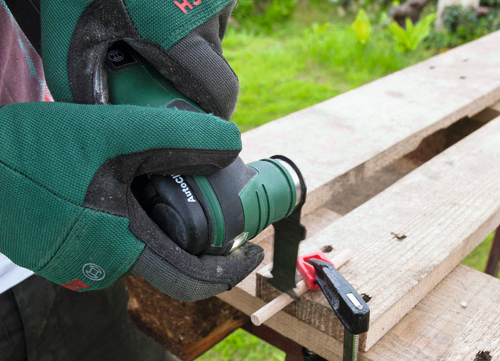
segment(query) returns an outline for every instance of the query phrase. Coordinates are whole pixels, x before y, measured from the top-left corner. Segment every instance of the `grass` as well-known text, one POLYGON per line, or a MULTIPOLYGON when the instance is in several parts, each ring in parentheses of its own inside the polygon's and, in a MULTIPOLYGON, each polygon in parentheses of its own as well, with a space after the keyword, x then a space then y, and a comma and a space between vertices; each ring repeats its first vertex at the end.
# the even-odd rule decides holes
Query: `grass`
MULTIPOLYGON (((401 53, 396 50, 392 36, 387 30, 375 27, 372 38, 365 47, 357 43, 350 25, 352 18, 343 18, 335 22, 315 23, 309 24, 307 19, 290 21, 271 34, 258 33, 243 29, 230 29, 224 41, 224 54, 239 77, 241 90, 236 112, 232 120, 238 124, 242 132, 301 109, 317 103, 430 57, 433 53, 422 49, 409 53, 401 53)), ((299 8, 296 12, 305 17, 304 12, 299 8)))
MULTIPOLYGON (((413 52, 403 53, 396 51, 394 41, 388 31, 377 24, 377 18, 371 18, 373 30, 371 38, 366 46, 362 46, 355 41, 354 34, 350 26, 354 16, 339 17, 335 9, 331 6, 320 5, 312 7, 304 7, 311 2, 300 2, 293 20, 277 28, 272 34, 253 32, 249 30, 230 28, 224 42, 224 54, 239 77, 241 90, 236 112, 232 120, 236 122, 242 132, 309 106, 325 100, 423 60, 433 55, 431 51, 420 48, 413 52)), ((239 329, 197 360, 205 361, 248 360, 255 361, 284 360, 286 354, 252 335, 239 329)), ((484 270, 492 237, 491 235, 465 259, 463 263, 479 270, 484 270)))
POLYGON ((491 246, 493 239, 494 233, 492 233, 472 252, 468 256, 468 257, 463 260, 462 264, 478 270, 483 272, 485 269, 491 246))
POLYGON ((285 357, 285 353, 247 332, 241 329, 238 329, 225 339, 196 360, 201 361, 284 361, 285 357))

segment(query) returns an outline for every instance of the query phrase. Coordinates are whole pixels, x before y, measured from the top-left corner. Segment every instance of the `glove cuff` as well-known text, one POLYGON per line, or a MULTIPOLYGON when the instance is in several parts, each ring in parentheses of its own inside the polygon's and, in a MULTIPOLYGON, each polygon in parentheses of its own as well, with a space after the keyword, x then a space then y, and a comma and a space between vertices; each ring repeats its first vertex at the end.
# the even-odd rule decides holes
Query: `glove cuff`
POLYGON ((46 278, 65 287, 75 291, 81 291, 102 289, 108 287, 129 270, 143 250, 145 245, 130 232, 128 225, 128 219, 90 209, 86 209, 82 214, 61 247, 47 265, 40 270, 36 272, 46 278))

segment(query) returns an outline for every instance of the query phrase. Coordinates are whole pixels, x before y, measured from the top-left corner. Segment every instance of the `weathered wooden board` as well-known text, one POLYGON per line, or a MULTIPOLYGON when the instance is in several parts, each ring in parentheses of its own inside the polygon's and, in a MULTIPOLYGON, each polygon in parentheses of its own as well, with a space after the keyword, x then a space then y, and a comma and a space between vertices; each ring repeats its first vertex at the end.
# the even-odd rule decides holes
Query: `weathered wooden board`
POLYGON ((304 209, 306 213, 318 207, 347 185, 355 182, 371 174, 416 148, 425 137, 439 129, 446 127, 464 117, 476 114, 500 99, 500 30, 480 39, 442 54, 321 103, 284 117, 243 134, 243 151, 241 155, 245 161, 252 161, 278 154, 283 154, 294 160, 302 171, 308 184, 308 201, 304 209))
MULTIPOLYGON (((456 268, 421 301, 393 328, 367 352, 360 353, 360 361, 441 361, 454 354, 453 360, 475 361, 474 357, 467 358, 469 354, 474 354, 480 351, 489 350, 495 361, 500 355, 500 351, 495 350, 495 342, 490 343, 481 341, 494 339, 500 333, 500 324, 499 320, 500 310, 496 305, 500 302, 500 280, 465 266, 461 265, 456 268), (479 324, 474 321, 483 314, 489 314, 490 318, 479 324), (462 338, 469 335, 469 342, 464 346, 462 338), (467 307, 461 306, 464 301, 467 307)), ((303 345, 329 360, 341 361, 342 343, 314 327, 303 322, 285 312, 281 312, 269 320, 266 324, 283 335, 303 345)), ((219 296, 228 303, 235 302, 242 311, 249 315, 266 303, 256 297, 252 300, 241 290, 235 289, 219 296), (227 297, 229 293, 233 293, 232 297, 227 297)))
POLYGON ((500 351, 497 346, 500 339, 500 310, 497 306, 500 302, 500 280, 464 266, 459 266, 430 293, 366 354, 366 360, 375 361, 409 361, 432 360, 475 361, 475 355, 481 351, 489 351, 494 361, 500 357, 500 351))
POLYGON ((482 307, 473 317, 465 328, 461 332, 452 345, 449 354, 440 359, 444 361, 457 361, 466 360, 489 361, 493 359, 497 359, 500 355, 500 314, 491 310, 497 308, 500 301, 500 289, 498 286, 494 291, 485 296, 481 289, 475 297, 483 298, 482 307))
MULTIPOLYGON (((314 351, 329 360, 341 360, 340 356, 342 352, 342 343, 339 341, 311 326, 284 312, 280 312, 265 323, 268 326, 284 336, 314 351)), ((248 315, 250 315, 262 307, 267 303, 262 300, 249 294, 239 288, 235 288, 232 290, 221 294, 215 297, 217 297, 248 315)))
MULTIPOLYGON (((330 244, 337 250, 351 248, 354 254, 352 260, 342 268, 343 275, 361 292, 370 295, 371 323, 364 348, 368 349, 386 333, 450 272, 469 253, 492 231, 500 224, 500 126, 499 117, 408 175, 380 194, 337 221, 314 237, 302 243, 301 254, 315 252, 330 244)), ((288 306, 287 310, 294 316, 336 337, 341 336, 341 326, 321 292, 312 292, 305 295, 301 303, 288 306)), ((259 283, 262 298, 268 301, 277 295, 261 276, 259 283)), ((265 268, 258 273, 266 276, 269 269, 265 268)))

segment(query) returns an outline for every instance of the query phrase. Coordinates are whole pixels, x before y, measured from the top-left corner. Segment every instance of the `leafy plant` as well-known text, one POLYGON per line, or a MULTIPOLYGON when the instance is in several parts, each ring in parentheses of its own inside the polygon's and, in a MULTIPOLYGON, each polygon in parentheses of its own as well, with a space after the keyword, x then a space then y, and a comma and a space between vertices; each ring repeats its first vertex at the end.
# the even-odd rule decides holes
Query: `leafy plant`
POLYGON ((397 50, 404 52, 415 50, 418 46, 429 34, 431 30, 431 24, 437 15, 431 14, 419 21, 415 26, 409 18, 406 18, 406 29, 404 29, 396 22, 391 23, 389 27, 397 41, 397 50))
POLYGON ((352 23, 352 28, 355 33, 355 38, 358 43, 362 45, 366 45, 370 37, 371 31, 371 27, 370 22, 364 10, 360 9, 353 24, 352 23))
POLYGON ((443 22, 447 30, 451 33, 459 33, 460 36, 464 38, 472 37, 471 35, 474 33, 479 24, 479 20, 476 14, 472 9, 460 6, 461 5, 453 5, 446 8, 443 13, 443 22))

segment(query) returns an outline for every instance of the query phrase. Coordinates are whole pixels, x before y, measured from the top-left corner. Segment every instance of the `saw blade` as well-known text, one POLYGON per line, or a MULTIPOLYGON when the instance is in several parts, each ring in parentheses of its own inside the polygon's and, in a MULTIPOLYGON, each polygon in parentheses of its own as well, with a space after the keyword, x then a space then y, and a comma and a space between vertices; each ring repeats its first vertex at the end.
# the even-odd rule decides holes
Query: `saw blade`
POLYGON ((271 272, 273 278, 268 279, 268 283, 277 289, 283 292, 288 293, 293 297, 294 295, 293 290, 296 285, 296 266, 298 254, 299 243, 306 238, 306 229, 300 222, 300 218, 301 206, 288 217, 278 222, 273 225, 275 230, 274 243, 273 268, 271 272))

